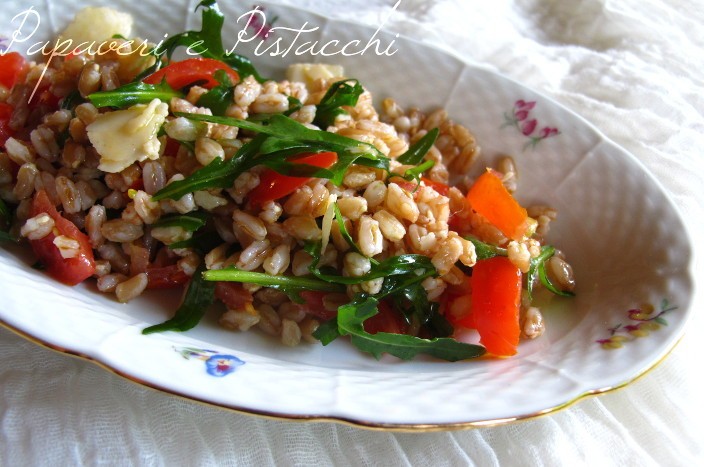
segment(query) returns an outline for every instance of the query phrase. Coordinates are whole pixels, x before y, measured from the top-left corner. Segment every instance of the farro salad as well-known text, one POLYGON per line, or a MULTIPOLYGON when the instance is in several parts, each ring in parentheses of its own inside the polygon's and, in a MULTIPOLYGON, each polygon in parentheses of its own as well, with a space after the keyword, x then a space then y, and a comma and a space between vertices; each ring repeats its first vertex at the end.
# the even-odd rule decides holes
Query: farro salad
POLYGON ((387 97, 376 110, 369 91, 340 66, 300 64, 289 67, 285 80, 264 79, 247 57, 225 52, 221 30, 225 21, 214 0, 201 1, 202 30, 177 34, 157 45, 129 38, 123 14, 104 8, 82 10, 63 35, 80 40, 85 24, 104 24, 103 49, 78 48, 47 63, 30 62, 15 52, 0 55, 0 238, 5 242, 28 242, 43 272, 70 286, 86 281, 124 303, 151 289, 183 290, 183 301, 171 318, 142 332, 185 331, 195 327, 211 304, 220 303, 220 325, 234 331, 260 330, 291 346, 304 342, 329 342, 346 335, 354 346, 379 358, 384 352, 406 360, 423 353, 449 362, 488 355, 500 357, 515 355, 520 340, 540 337, 546 326, 533 298, 540 289, 564 296, 573 295, 574 278, 562 252, 543 242, 556 212, 547 206, 522 207, 514 197, 518 175, 512 159, 506 155, 474 177, 467 175, 480 161, 480 147, 468 129, 450 119, 444 110, 407 109, 387 97), (199 54, 178 61, 173 55, 184 48, 199 54), (457 336, 474 329, 480 344, 457 336))

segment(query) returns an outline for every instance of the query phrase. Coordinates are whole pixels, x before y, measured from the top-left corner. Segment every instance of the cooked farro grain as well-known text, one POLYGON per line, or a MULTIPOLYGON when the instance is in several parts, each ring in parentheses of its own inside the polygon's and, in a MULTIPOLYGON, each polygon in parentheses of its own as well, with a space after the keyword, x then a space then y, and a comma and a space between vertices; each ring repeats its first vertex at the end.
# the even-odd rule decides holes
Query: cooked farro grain
POLYGON ((530 307, 521 314, 521 336, 525 338, 534 339, 541 336, 545 330, 545 324, 540 310, 536 307, 530 307))
POLYGON ((118 284, 115 288, 115 294, 119 302, 125 303, 133 299, 142 294, 142 292, 146 289, 148 282, 148 278, 146 273, 140 273, 118 284))
POLYGON ((291 346, 295 346, 299 344, 301 340, 301 331, 299 325, 295 321, 288 319, 282 319, 281 324, 281 341, 284 345, 291 346))
POLYGON ((13 137, 9 137, 5 143, 5 149, 9 157, 15 164, 20 165, 27 163, 34 163, 35 159, 34 154, 30 151, 29 147, 13 137))
POLYGON ((27 220, 21 229, 21 235, 30 240, 39 240, 50 234, 55 224, 53 218, 47 214, 43 213, 35 216, 27 220))
POLYGON ((412 194, 405 190, 395 183, 390 183, 388 186, 385 201, 385 206, 387 210, 399 218, 407 220, 413 223, 418 220, 419 212, 418 207, 413 199, 412 194))
POLYGON ((27 162, 22 164, 17 173, 17 180, 13 189, 13 193, 16 200, 23 200, 31 197, 34 192, 35 181, 39 172, 36 166, 32 162, 27 162))
POLYGON ((227 310, 219 319, 219 324, 228 329, 236 331, 246 331, 258 324, 261 318, 256 309, 250 305, 242 310, 227 310))

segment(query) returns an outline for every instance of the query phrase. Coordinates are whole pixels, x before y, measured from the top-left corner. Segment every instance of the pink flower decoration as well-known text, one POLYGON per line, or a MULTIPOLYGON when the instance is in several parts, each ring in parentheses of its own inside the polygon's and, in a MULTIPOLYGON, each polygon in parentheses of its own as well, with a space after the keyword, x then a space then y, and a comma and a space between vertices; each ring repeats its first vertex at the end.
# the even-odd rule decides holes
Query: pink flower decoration
POLYGON ((521 121, 525 120, 528 116, 529 115, 529 111, 527 110, 519 110, 514 113, 514 118, 515 116, 516 120, 521 121))
POLYGON ((532 120, 525 121, 521 126, 521 131, 523 135, 528 136, 532 134, 535 129, 537 125, 537 120, 535 119, 530 119, 532 120))
POLYGON ((559 133, 558 128, 545 127, 541 129, 540 133, 540 137, 543 138, 547 138, 551 136, 553 136, 559 133))
POLYGON ((519 110, 524 110, 529 111, 535 107, 536 103, 536 101, 529 101, 527 102, 521 99, 522 100, 517 100, 515 103, 515 108, 519 110))

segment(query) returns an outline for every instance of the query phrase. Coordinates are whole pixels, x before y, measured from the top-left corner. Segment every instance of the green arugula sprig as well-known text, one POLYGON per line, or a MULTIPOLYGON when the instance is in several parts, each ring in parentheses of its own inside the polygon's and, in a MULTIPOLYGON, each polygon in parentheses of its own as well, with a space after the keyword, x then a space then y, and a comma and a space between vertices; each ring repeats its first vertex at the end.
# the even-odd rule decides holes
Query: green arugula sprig
POLYGON ((210 188, 231 188, 237 176, 256 165, 253 160, 258 153, 262 142, 266 139, 266 135, 260 135, 243 145, 233 157, 227 161, 219 158, 214 159, 211 163, 182 180, 171 182, 152 196, 152 200, 171 199, 176 200, 189 193, 210 188))
POLYGON ((406 152, 399 156, 398 156, 396 160, 401 163, 407 165, 418 165, 423 159, 435 142, 439 134, 439 128, 434 128, 429 131, 420 139, 410 146, 406 152))
POLYGON ((404 360, 410 360, 421 354, 425 354, 448 361, 456 361, 474 358, 481 356, 485 353, 485 348, 478 345, 464 343, 451 338, 444 337, 429 339, 418 338, 414 336, 381 332, 374 334, 367 333, 363 327, 363 322, 377 314, 379 301, 374 297, 360 296, 352 302, 339 308, 337 318, 321 325, 314 334, 325 346, 340 335, 350 336, 351 343, 360 350, 370 353, 378 360, 385 352, 404 360), (328 325, 334 321, 335 327, 328 325))
POLYGON ((159 99, 164 102, 168 102, 175 97, 184 98, 183 93, 170 87, 165 80, 158 84, 147 84, 140 81, 136 81, 119 87, 110 91, 101 91, 93 93, 87 96, 91 103, 98 108, 107 107, 127 108, 137 104, 146 104, 150 102, 154 99, 159 99))
POLYGON ((335 134, 311 129, 288 117, 280 114, 272 115, 270 119, 264 122, 256 122, 228 117, 202 115, 186 113, 176 113, 176 115, 199 121, 235 126, 243 130, 254 132, 258 135, 238 151, 234 157, 227 161, 216 159, 207 166, 198 170, 184 180, 171 183, 154 195, 153 199, 177 199, 187 193, 208 188, 228 188, 240 174, 258 165, 264 165, 278 172, 291 176, 326 178, 339 185, 348 167, 354 163, 388 170, 389 160, 373 145, 335 134), (329 170, 304 164, 295 164, 288 161, 292 155, 322 151, 335 151, 339 160, 329 170))
POLYGON ((153 73, 163 65, 163 56, 170 60, 175 52, 181 47, 188 48, 189 53, 196 54, 206 58, 210 58, 222 61, 238 72, 241 78, 251 75, 259 82, 267 81, 256 70, 249 58, 232 52, 228 52, 223 45, 222 31, 225 20, 224 16, 219 9, 216 0, 203 0, 196 5, 196 10, 201 9, 202 26, 200 31, 191 30, 172 36, 154 49, 152 53, 157 59, 154 65, 142 73, 137 79, 140 79, 153 73))
POLYGON ((223 70, 216 70, 213 77, 219 84, 200 97, 197 102, 197 106, 209 108, 214 115, 224 115, 229 105, 233 102, 234 92, 234 84, 230 79, 229 75, 223 70))
POLYGON ((471 241, 475 248, 476 255, 478 260, 487 259, 491 258, 495 256, 503 256, 507 257, 508 253, 506 249, 487 243, 481 241, 475 237, 471 236, 468 236, 464 239, 471 241))
POLYGON ((208 213, 200 211, 196 211, 180 215, 179 214, 166 216, 162 217, 152 224, 152 227, 179 227, 190 232, 194 232, 205 226, 210 216, 208 213))
POLYGON ((189 284, 183 301, 172 318, 162 323, 148 327, 141 332, 144 334, 149 334, 167 331, 178 331, 183 332, 191 329, 197 325, 204 315, 208 307, 214 303, 215 295, 215 283, 205 280, 202 275, 205 269, 205 265, 201 265, 194 274, 189 284))
MULTIPOLYGON (((574 296, 574 292, 560 290, 550 281, 546 268, 546 263, 555 254, 555 248, 549 245, 541 246, 541 252, 537 257, 531 259, 528 273, 526 279, 526 289, 530 300, 532 300, 532 293, 537 279, 539 279, 545 288, 554 294, 567 297, 574 296)), ((508 256, 507 250, 503 248, 483 242, 474 237, 469 236, 465 238, 474 244, 477 256, 477 260, 487 259, 496 256, 508 256)))
POLYGON ((344 285, 337 283, 318 279, 313 277, 297 276, 286 276, 280 275, 276 276, 264 273, 241 270, 235 267, 230 267, 221 269, 206 271, 203 275, 204 279, 210 281, 223 281, 249 283, 277 289, 294 296, 302 291, 309 290, 334 293, 344 292, 344 285))
POLYGON ((570 291, 563 291, 554 286, 549 277, 546 270, 546 263, 555 253, 555 248, 551 246, 547 245, 541 248, 541 252, 538 257, 532 258, 527 278, 527 290, 530 298, 532 299, 533 284, 536 282, 536 277, 538 278, 545 288, 554 294, 561 296, 569 297, 574 296, 574 293, 570 291))
POLYGON ((316 115, 313 123, 319 127, 324 129, 334 124, 336 116, 348 114, 342 107, 347 106, 353 107, 357 104, 359 96, 365 91, 357 79, 349 79, 335 82, 328 89, 318 105, 316 107, 316 115))

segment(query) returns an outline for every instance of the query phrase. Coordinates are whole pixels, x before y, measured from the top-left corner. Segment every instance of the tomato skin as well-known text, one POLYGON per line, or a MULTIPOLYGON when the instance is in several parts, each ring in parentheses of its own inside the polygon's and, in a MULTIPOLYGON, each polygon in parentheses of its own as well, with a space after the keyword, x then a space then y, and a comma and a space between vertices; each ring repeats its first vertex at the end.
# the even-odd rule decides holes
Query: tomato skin
POLYGON ((502 180, 495 172, 488 170, 478 178, 468 192, 466 199, 472 208, 484 217, 510 239, 519 240, 526 234, 529 226, 527 212, 513 197, 503 184, 502 180))
POLYGON ((47 273, 55 279, 67 285, 73 286, 92 276, 95 272, 95 263, 92 248, 88 237, 83 233, 70 221, 66 219, 57 211, 44 190, 36 193, 32 203, 31 217, 44 213, 48 214, 55 222, 54 231, 43 238, 38 240, 30 240, 31 247, 41 263, 45 266, 47 273), (59 250, 53 243, 56 233, 66 236, 78 241, 79 245, 79 252, 77 256, 72 258, 63 258, 59 250))
POLYGON ((380 301, 378 306, 379 313, 364 321, 363 326, 364 330, 370 334, 374 334, 381 332, 396 334, 405 334, 407 330, 407 324, 401 316, 399 312, 394 309, 386 301, 380 301))
MULTIPOLYGON (((266 169, 260 175, 260 180, 259 185, 252 190, 248 195, 249 202, 255 207, 260 206, 269 201, 274 201, 290 194, 307 182, 312 178, 308 177, 296 177, 280 174, 270 169, 266 169)), ((329 168, 337 162, 337 154, 334 152, 320 152, 322 153, 303 154, 288 161, 323 168, 329 168)))
POLYGON ((522 273, 507 257, 497 256, 491 258, 478 261, 473 268, 471 280, 472 289, 471 314, 476 328, 480 336, 480 341, 486 348, 488 352, 498 356, 510 356, 516 354, 520 335, 519 319, 522 283, 522 273))
POLYGON ((245 307, 245 305, 253 303, 253 297, 251 293, 245 289, 241 283, 233 282, 222 282, 216 282, 215 287, 215 297, 222 301, 228 308, 237 310, 245 307))
POLYGON ((0 54, 0 84, 8 89, 10 89, 20 80, 26 69, 26 62, 22 55, 17 52, 9 52, 11 53, 0 54))
POLYGON ((160 84, 164 78, 171 88, 178 90, 192 84, 197 83, 204 88, 211 89, 219 84, 214 77, 215 72, 219 70, 224 70, 228 75, 233 84, 239 82, 239 76, 237 72, 224 63, 218 60, 207 58, 192 58, 181 61, 174 62, 146 77, 143 82, 149 84, 160 84))
POLYGON ((0 146, 4 145, 8 138, 14 135, 14 132, 11 128, 9 124, 10 119, 14 110, 12 106, 4 102, 0 102, 0 146))
POLYGON ((337 315, 337 311, 330 311, 325 308, 323 300, 327 293, 318 291, 301 291, 300 295, 306 303, 301 304, 297 304, 298 309, 308 314, 325 321, 333 318, 337 315))
POLYGON ((188 282, 190 278, 183 270, 179 268, 177 264, 173 264, 168 266, 158 267, 148 267, 145 272, 146 272, 148 280, 147 288, 152 289, 170 289, 183 287, 188 282))
POLYGON ((435 190, 439 194, 443 196, 448 196, 450 187, 446 184, 439 182, 437 182, 425 177, 421 177, 421 179, 425 185, 435 190))

